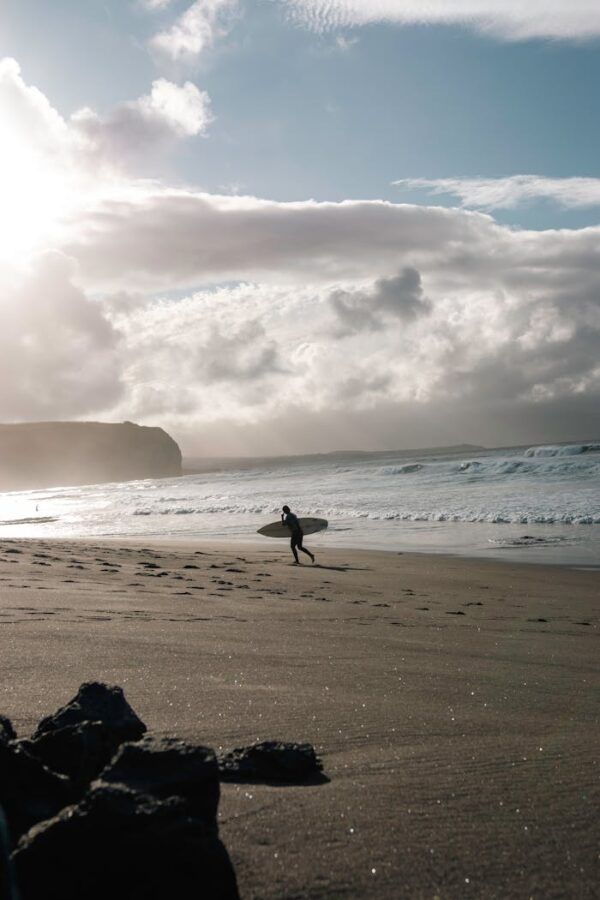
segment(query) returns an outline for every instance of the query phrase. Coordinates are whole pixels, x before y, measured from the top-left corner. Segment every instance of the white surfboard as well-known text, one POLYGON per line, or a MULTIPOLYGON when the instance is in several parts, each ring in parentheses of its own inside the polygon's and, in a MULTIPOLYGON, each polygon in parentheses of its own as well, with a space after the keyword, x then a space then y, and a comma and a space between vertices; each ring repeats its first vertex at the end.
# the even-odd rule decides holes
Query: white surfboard
MULTIPOLYGON (((290 528, 282 522, 278 521, 264 526, 257 531, 257 533, 267 537, 278 538, 290 538, 291 534, 290 528)), ((325 530, 328 525, 328 521, 324 519, 311 517, 299 518, 299 523, 304 535, 310 535, 325 530)))

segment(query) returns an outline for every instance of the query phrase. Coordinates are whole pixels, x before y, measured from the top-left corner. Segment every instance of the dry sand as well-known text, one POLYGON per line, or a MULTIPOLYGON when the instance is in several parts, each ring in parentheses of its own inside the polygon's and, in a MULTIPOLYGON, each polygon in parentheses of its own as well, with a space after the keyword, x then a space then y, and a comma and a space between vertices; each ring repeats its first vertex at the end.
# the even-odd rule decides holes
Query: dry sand
POLYGON ((598 803, 598 573, 434 556, 337 550, 322 552, 321 566, 291 567, 288 547, 272 541, 266 548, 94 542, 5 541, 0 544, 1 712, 10 716, 21 734, 72 696, 83 680, 99 679, 120 685, 151 731, 225 748, 269 738, 310 741, 321 755, 330 782, 319 787, 222 786, 220 831, 235 865, 243 898, 597 897, 598 803))

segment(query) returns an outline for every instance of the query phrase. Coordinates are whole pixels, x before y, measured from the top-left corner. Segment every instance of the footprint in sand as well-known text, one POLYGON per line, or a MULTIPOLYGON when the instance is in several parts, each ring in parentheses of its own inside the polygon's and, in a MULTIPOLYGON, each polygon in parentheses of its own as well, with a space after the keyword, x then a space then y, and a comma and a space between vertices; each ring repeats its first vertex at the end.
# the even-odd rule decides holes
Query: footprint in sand
POLYGON ((446 611, 446 614, 450 615, 463 616, 467 614, 463 611, 446 611))
POLYGON ((528 622, 547 623, 548 621, 547 619, 543 618, 531 618, 527 620, 528 622))

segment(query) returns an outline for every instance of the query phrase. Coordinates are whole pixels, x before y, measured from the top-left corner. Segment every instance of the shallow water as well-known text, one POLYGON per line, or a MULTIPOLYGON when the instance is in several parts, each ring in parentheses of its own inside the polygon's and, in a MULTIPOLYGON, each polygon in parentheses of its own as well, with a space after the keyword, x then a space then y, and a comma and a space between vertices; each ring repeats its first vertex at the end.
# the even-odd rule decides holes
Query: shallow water
POLYGON ((288 503, 299 514, 328 518, 331 524, 327 533, 310 538, 314 546, 341 546, 450 553, 582 565, 600 565, 600 442, 577 444, 410 457, 403 453, 348 455, 344 454, 258 462, 238 468, 231 461, 220 470, 176 478, 0 494, 0 535, 7 537, 31 537, 146 536, 266 541, 256 535, 257 528, 278 517, 282 503, 288 503))

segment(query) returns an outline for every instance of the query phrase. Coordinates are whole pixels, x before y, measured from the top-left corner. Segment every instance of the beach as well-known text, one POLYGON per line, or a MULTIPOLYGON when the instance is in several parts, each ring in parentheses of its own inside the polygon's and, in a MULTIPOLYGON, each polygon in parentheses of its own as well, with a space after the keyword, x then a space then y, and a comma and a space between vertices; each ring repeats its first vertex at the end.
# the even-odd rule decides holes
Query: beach
POLYGON ((10 717, 20 736, 74 695, 82 681, 98 680, 120 685, 152 734, 175 736, 223 750, 267 739, 310 742, 321 756, 327 783, 300 786, 222 784, 219 831, 234 864, 242 898, 405 897, 593 897, 597 886, 598 610, 598 571, 445 556, 326 548, 319 551, 317 566, 292 566, 288 545, 277 541, 263 547, 199 542, 9 540, 0 545, 2 681, 1 713, 10 717))

